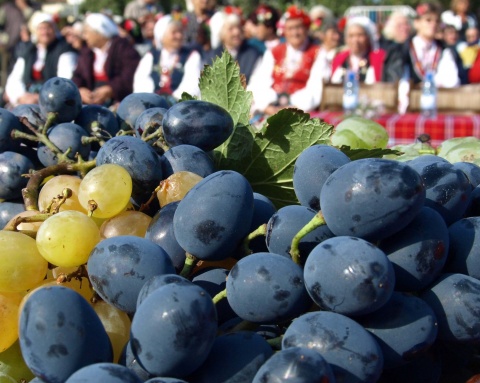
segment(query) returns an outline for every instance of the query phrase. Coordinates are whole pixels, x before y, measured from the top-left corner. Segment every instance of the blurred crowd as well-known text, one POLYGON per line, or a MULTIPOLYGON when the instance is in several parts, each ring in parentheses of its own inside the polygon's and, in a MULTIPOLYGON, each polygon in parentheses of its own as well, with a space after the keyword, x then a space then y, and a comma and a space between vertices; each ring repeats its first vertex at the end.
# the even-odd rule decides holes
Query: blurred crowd
POLYGON ((65 25, 51 15, 42 12, 28 0, 8 0, 0 9, 0 45, 10 58, 9 70, 2 101, 8 106, 36 103, 41 83, 56 75, 71 79, 78 85, 84 104, 114 105, 133 92, 154 92, 179 99, 184 91, 194 96, 199 96, 198 80, 203 66, 210 63, 226 49, 236 60, 254 97, 253 113, 270 115, 285 107, 295 107, 311 112, 319 107, 324 83, 343 83, 346 71, 354 71, 360 83, 390 82, 399 83, 400 108, 406 110, 402 97, 411 87, 422 82, 427 72, 433 72, 436 86, 450 88, 480 81, 479 29, 477 19, 471 11, 469 0, 452 0, 451 9, 443 10, 436 2, 422 2, 415 8, 415 18, 399 11, 391 13, 384 25, 377 25, 366 16, 338 17, 321 4, 307 11, 293 5, 282 11, 261 3, 251 14, 245 15, 241 9, 231 6, 219 7, 214 0, 191 0, 190 11, 175 7, 166 15, 156 0, 133 0, 127 4, 123 15, 113 15, 108 12, 90 13, 65 25))

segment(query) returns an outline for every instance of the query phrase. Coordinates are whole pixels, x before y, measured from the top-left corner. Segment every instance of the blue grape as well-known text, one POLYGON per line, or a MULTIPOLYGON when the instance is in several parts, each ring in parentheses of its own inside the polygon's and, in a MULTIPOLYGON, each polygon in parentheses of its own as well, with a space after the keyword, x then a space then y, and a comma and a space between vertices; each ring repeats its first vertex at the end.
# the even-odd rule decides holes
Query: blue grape
POLYGON ((322 308, 349 316, 362 315, 376 311, 386 303, 392 295, 395 283, 395 276, 393 267, 384 252, 365 240, 353 237, 340 236, 329 239, 317 246, 310 254, 306 261, 304 271, 305 286, 313 301, 322 308))
POLYGON ((233 383, 251 383, 256 373, 260 367, 273 353, 269 344, 259 335, 253 332, 247 331, 241 331, 224 335, 216 338, 210 353, 203 365, 187 380, 192 383, 210 383, 214 382, 233 383))
POLYGON ((470 196, 472 187, 467 177, 463 171, 456 168, 451 164, 442 160, 429 159, 419 160, 424 156, 420 156, 408 162, 409 166, 420 174, 426 190, 426 195, 425 206, 429 207, 437 211, 444 219, 448 227, 457 220, 463 217, 470 203, 470 196))
POLYGON ((152 276, 166 274, 174 274, 175 270, 166 252, 159 246, 146 239, 133 236, 118 236, 105 239, 95 246, 90 255, 88 262, 89 277, 95 290, 103 299, 119 309, 128 313, 135 312, 139 292, 147 280, 152 276))
POLYGON ((43 118, 46 119, 50 113, 55 113, 56 115, 55 123, 70 122, 76 118, 80 112, 82 107, 81 95, 76 85, 71 80, 59 77, 53 77, 43 84, 39 94, 39 104, 41 113, 43 118))
POLYGON ((236 248, 248 233, 253 215, 253 192, 249 183, 241 174, 233 171, 219 171, 205 178, 193 187, 180 202, 176 210, 173 221, 175 237, 184 250, 202 260, 219 260, 227 258, 236 248))
POLYGON ((161 246, 168 254, 176 270, 181 271, 185 263, 185 250, 179 245, 174 233, 173 222, 174 215, 180 201, 173 202, 166 205, 154 215, 146 231, 145 238, 161 246))
POLYGON ((144 382, 147 383, 189 383, 185 381, 180 379, 175 378, 163 377, 157 377, 155 378, 150 379, 147 381, 144 382))
POLYGON ((59 286, 37 289, 28 299, 20 312, 19 335, 21 351, 26 364, 35 375, 49 383, 64 383, 69 376, 79 369, 90 364, 105 362, 112 362, 113 357, 112 348, 107 334, 99 318, 88 302, 79 294, 71 289, 59 286))
POLYGON ((302 269, 289 258, 281 255, 270 253, 256 253, 243 258, 234 265, 229 274, 227 281, 227 299, 235 313, 244 320, 256 323, 277 323, 293 318, 302 313, 307 309, 311 302, 305 289, 302 269))
POLYGON ((433 344, 436 339, 437 333, 437 322, 436 317, 432 309, 420 298, 402 293, 395 292, 387 303, 377 311, 371 314, 359 318, 359 323, 365 327, 376 339, 382 351, 384 358, 384 369, 394 368, 407 363, 412 360, 417 358, 427 351, 433 344))
POLYGON ((383 356, 379 346, 371 334, 366 331, 361 325, 349 318, 340 314, 332 312, 311 312, 302 315, 294 320, 287 329, 282 340, 282 350, 294 347, 304 347, 312 349, 320 353, 331 366, 337 382, 360 383, 377 381, 383 368, 383 356))
MULTIPOLYGON (((50 141, 59 149, 63 152, 65 152, 70 148, 71 150, 67 157, 74 160, 77 153, 85 160, 88 159, 91 148, 91 144, 82 144, 82 137, 87 137, 88 133, 83 128, 76 124, 67 122, 56 125, 48 131, 47 135, 50 141)), ((50 166, 58 163, 58 158, 48 147, 43 144, 39 144, 37 154, 39 161, 45 166, 50 166)))
POLYGON ((204 178, 216 171, 212 160, 208 155, 208 154, 198 147, 190 145, 178 145, 165 152, 162 158, 162 167, 165 179, 174 173, 181 171, 188 171, 199 175, 204 178))
POLYGON ((140 305, 133 319, 131 329, 131 344, 135 357, 144 369, 150 373, 157 376, 185 377, 200 367, 208 356, 214 342, 217 329, 217 318, 214 304, 207 292, 194 284, 186 285, 173 283, 164 286, 152 292, 140 305))
MULTIPOLYGON (((222 291, 226 288, 226 282, 229 270, 221 268, 213 268, 211 269, 202 269, 192 278, 192 282, 207 291, 212 298, 222 291)), ((221 299, 216 305, 217 315, 219 324, 223 323, 228 320, 236 316, 236 315, 230 306, 227 299, 221 299)))
POLYGON ((84 367, 76 372, 67 379, 65 383, 80 383, 91 382, 114 383, 139 383, 144 382, 126 367, 111 363, 97 363, 84 367))
POLYGON ((354 236, 373 241, 387 237, 402 229, 412 221, 422 208, 425 200, 425 189, 420 176, 410 167, 402 163, 391 160, 369 158, 353 161, 339 168, 328 178, 323 187, 320 196, 320 203, 325 220, 331 231, 338 236, 354 236))
POLYGON ((317 211, 321 209, 320 202, 320 192, 327 178, 337 169, 350 161, 348 157, 337 148, 327 145, 314 145, 302 151, 295 163, 293 177, 293 184, 295 193, 300 203, 304 206, 308 207, 317 211))
POLYGON ((168 145, 172 147, 184 144, 194 145, 205 151, 209 151, 214 149, 226 141, 233 131, 233 119, 226 110, 219 106, 210 102, 195 100, 190 100, 176 104, 169 109, 165 115, 163 121, 163 129, 164 137, 168 145))
POLYGON ((450 240, 449 257, 446 271, 453 273, 459 273, 468 275, 480 280, 480 217, 470 217, 458 221, 449 227, 448 230, 450 240))
MULTIPOLYGON (((292 240, 297 233, 315 216, 316 212, 312 209, 304 206, 290 205, 280 209, 269 219, 267 227, 266 244, 270 252, 283 255, 290 257, 290 253, 292 240)), ((300 258, 304 261, 315 247, 323 241, 334 236, 327 225, 323 225, 315 229, 315 230, 303 237, 299 244, 300 258)))
POLYGON ((2 230, 5 226, 13 217, 22 212, 26 210, 23 201, 24 200, 16 200, 14 201, 6 201, 0 203, 0 230, 2 230))
POLYGON ((288 383, 308 383, 317 382, 334 383, 335 379, 330 366, 318 352, 307 348, 297 347, 292 347, 278 352, 267 360, 258 371, 251 383, 277 383, 281 382, 288 383))
MULTIPOLYGON (((82 108, 78 116, 76 117, 75 122, 90 134, 95 136, 99 135, 108 139, 115 136, 120 130, 115 114, 106 107, 99 105, 84 105, 82 108)), ((92 146, 94 150, 98 151, 101 146, 97 143, 93 143, 92 146)))
POLYGON ((480 185, 479 185, 472 190, 470 204, 465 214, 466 217, 471 217, 480 216, 480 185))
POLYGON ((480 341, 480 323, 478 319, 480 316, 480 281, 472 277, 460 274, 445 274, 436 280, 434 284, 427 290, 422 293, 421 298, 425 300, 434 311, 438 321, 438 339, 442 340, 469 343, 474 343, 480 341))
POLYGON ((185 284, 190 285, 192 282, 185 278, 179 275, 173 274, 164 274, 162 275, 156 275, 148 279, 146 283, 143 286, 138 295, 137 302, 137 309, 140 305, 151 293, 159 288, 172 283, 181 284, 185 284))
MULTIPOLYGON (((277 210, 274 204, 265 196, 259 193, 253 193, 254 201, 254 208, 252 220, 249 231, 252 232, 257 229, 263 224, 267 224, 271 217, 275 214, 277 210)), ((266 236, 260 236, 250 241, 249 247, 252 252, 268 252, 268 248, 266 244, 266 236)))
POLYGON ((167 109, 160 107, 155 107, 144 110, 138 117, 135 123, 134 129, 136 138, 141 138, 141 137, 145 130, 149 128, 152 129, 151 134, 155 130, 161 128, 163 120, 163 117, 167 111, 167 109))
POLYGON ((396 278, 395 290, 409 292, 422 290, 437 278, 441 272, 446 262, 449 248, 449 238, 448 229, 443 219, 439 213, 429 207, 424 207, 413 221, 403 229, 392 236, 380 241, 379 246, 385 253, 393 265, 396 278))
POLYGON ((0 153, 7 151, 15 151, 19 147, 20 143, 19 141, 15 140, 11 137, 12 130, 18 130, 23 131, 22 126, 16 116, 6 109, 0 108, 0 153))
MULTIPOLYGON (((22 118, 26 118, 28 122, 36 128, 44 125, 45 121, 41 114, 40 108, 38 104, 21 104, 14 107, 10 112, 17 117, 21 121, 22 118)), ((27 130, 26 126, 23 130, 27 130)))
POLYGON ((146 371, 139 363, 135 357, 131 345, 131 340, 125 346, 124 351, 125 349, 125 359, 124 363, 119 363, 124 365, 133 372, 143 381, 153 378, 154 376, 146 371))
POLYGON ((135 126, 137 118, 147 109, 158 107, 168 109, 169 105, 165 97, 159 95, 154 93, 132 93, 124 98, 119 105, 116 112, 119 125, 121 129, 128 130, 133 130, 135 126))
POLYGON ((458 162, 453 164, 453 167, 460 170, 464 172, 472 186, 474 188, 480 185, 480 167, 477 165, 473 163, 469 162, 458 162))
POLYGON ((0 154, 0 199, 4 199, 9 200, 23 197, 21 192, 28 182, 28 178, 24 177, 23 174, 28 174, 30 170, 34 170, 34 165, 27 157, 15 152, 5 151, 0 154))
POLYGON ((31 380, 30 381, 29 383, 45 383, 45 381, 40 379, 40 378, 37 377, 31 380))
POLYGON ((97 166, 109 163, 119 165, 126 169, 132 178, 133 185, 132 196, 137 203, 146 202, 163 177, 162 176, 161 162, 157 154, 150 145, 138 138, 130 136, 119 136, 111 139, 104 144, 99 151, 96 160, 97 166))

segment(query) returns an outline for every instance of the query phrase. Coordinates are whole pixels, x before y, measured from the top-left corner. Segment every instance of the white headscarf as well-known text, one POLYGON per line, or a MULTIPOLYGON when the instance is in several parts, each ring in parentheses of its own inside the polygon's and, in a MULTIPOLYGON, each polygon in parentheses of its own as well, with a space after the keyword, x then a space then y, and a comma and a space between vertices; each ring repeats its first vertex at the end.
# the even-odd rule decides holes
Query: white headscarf
POLYGON ((54 19, 52 15, 42 12, 38 11, 34 13, 30 19, 29 24, 29 29, 32 35, 32 39, 35 43, 36 37, 36 30, 40 24, 45 23, 45 22, 51 24, 54 28, 57 34, 58 32, 57 27, 54 19))
POLYGON ((233 13, 229 14, 222 11, 217 11, 211 18, 209 22, 211 42, 211 49, 215 49, 221 45, 221 32, 225 24, 241 24, 241 19, 239 15, 233 13))
POLYGON ((155 45, 157 49, 161 49, 162 47, 162 41, 165 34, 165 33, 170 25, 174 22, 174 20, 171 15, 164 15, 157 21, 154 27, 154 39, 155 45))
POLYGON ((378 43, 379 37, 377 28, 375 24, 369 17, 365 16, 355 16, 348 19, 346 24, 345 31, 347 31, 349 27, 354 25, 362 27, 365 31, 370 41, 372 51, 376 51, 379 47, 378 43))
POLYGON ((88 26, 93 30, 99 33, 107 38, 111 38, 119 34, 118 28, 114 21, 105 15, 100 13, 90 13, 85 19, 84 23, 88 26))

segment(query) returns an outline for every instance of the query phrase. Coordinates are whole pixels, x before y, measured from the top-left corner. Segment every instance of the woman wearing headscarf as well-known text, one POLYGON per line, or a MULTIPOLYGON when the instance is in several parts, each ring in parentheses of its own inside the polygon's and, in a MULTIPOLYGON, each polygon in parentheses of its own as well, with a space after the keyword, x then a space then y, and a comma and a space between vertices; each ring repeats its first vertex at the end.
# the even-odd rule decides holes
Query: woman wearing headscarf
POLYGON ((200 54, 196 51, 183 46, 183 26, 181 22, 173 19, 170 15, 165 15, 156 22, 154 29, 154 41, 155 47, 142 58, 135 73, 134 80, 134 92, 154 92, 160 94, 171 95, 176 98, 180 98, 183 92, 186 92, 193 96, 198 96, 200 92, 199 90, 198 83, 202 66, 202 62, 200 54))
POLYGON ((128 39, 119 37, 117 25, 108 17, 99 13, 92 13, 85 18, 83 31, 83 35, 86 45, 80 52, 78 64, 72 79, 79 88, 84 104, 94 104, 107 105, 120 101, 133 91, 133 79, 135 71, 140 60, 140 56, 128 39))
POLYGON ((32 42, 26 44, 21 54, 17 59, 11 72, 7 80, 5 90, 5 99, 13 106, 20 104, 30 104, 38 102, 38 93, 43 83, 50 78, 58 76, 70 79, 77 63, 77 55, 73 49, 58 32, 57 28, 52 16, 48 14, 37 12, 32 17, 30 21, 30 28, 32 35, 32 42))
POLYGON ((360 83, 371 84, 377 82, 394 82, 399 80, 403 71, 403 61, 401 50, 395 52, 391 52, 388 56, 386 51, 378 47, 378 38, 376 26, 368 17, 362 16, 357 16, 347 20, 345 31, 345 39, 346 49, 335 56, 332 63, 332 70, 331 83, 343 83, 345 72, 350 71, 355 72, 360 83))

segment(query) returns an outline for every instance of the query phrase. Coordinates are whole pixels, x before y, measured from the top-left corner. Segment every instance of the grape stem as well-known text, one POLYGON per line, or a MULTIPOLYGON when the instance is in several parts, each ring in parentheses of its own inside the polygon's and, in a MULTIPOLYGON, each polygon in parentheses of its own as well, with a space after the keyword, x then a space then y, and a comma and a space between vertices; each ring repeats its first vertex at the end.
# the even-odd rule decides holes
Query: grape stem
POLYGON ((223 299, 227 297, 227 290, 225 289, 223 290, 217 294, 212 298, 213 303, 216 304, 222 300, 223 299))
POLYGON ((188 279, 189 278, 191 273, 199 261, 194 255, 190 254, 187 252, 184 266, 180 274, 180 276, 181 276, 188 279))
POLYGON ((267 340, 267 343, 275 350, 281 350, 282 348, 282 341, 283 337, 281 334, 281 336, 267 340))
POLYGON ((152 193, 149 199, 145 203, 141 204, 140 208, 139 209, 140 212, 144 212, 150 205, 153 201, 157 195, 157 194, 161 187, 161 185, 158 185, 152 193))
POLYGON ((3 230, 14 231, 18 231, 17 227, 22 223, 27 223, 42 222, 53 215, 52 213, 40 213, 32 216, 22 217, 18 217, 14 220, 5 226, 3 230))
POLYGON ((61 194, 53 198, 49 205, 47 207, 44 212, 46 213, 50 213, 53 208, 53 213, 58 213, 61 206, 65 203, 68 198, 71 198, 72 194, 72 190, 68 188, 64 188, 61 194))
POLYGON ((252 254, 252 251, 249 246, 251 241, 255 238, 259 237, 260 236, 265 236, 267 231, 267 224, 262 224, 262 225, 252 232, 244 239, 243 244, 244 255, 246 256, 252 254))
POLYGON ((317 228, 326 224, 324 217, 321 211, 320 211, 293 237, 291 245, 290 255, 292 256, 292 260, 297 264, 300 264, 300 255, 299 244, 302 238, 303 238, 308 234, 317 228))
POLYGON ((68 274, 61 273, 57 278, 56 282, 60 284, 62 283, 69 282, 73 279, 77 280, 81 282, 82 282, 82 278, 87 278, 88 280, 88 273, 86 269, 85 265, 80 265, 77 270, 68 274))
POLYGON ((49 112, 47 115, 47 119, 42 128, 41 126, 40 133, 46 137, 48 129, 54 124, 57 118, 58 114, 59 113, 49 112))
POLYGON ((29 175, 29 179, 26 188, 22 189, 22 197, 23 197, 26 210, 38 210, 38 199, 40 187, 44 179, 50 176, 61 174, 69 174, 79 172, 83 175, 95 167, 96 163, 95 160, 85 162, 80 159, 78 163, 62 163, 44 168, 29 175))

